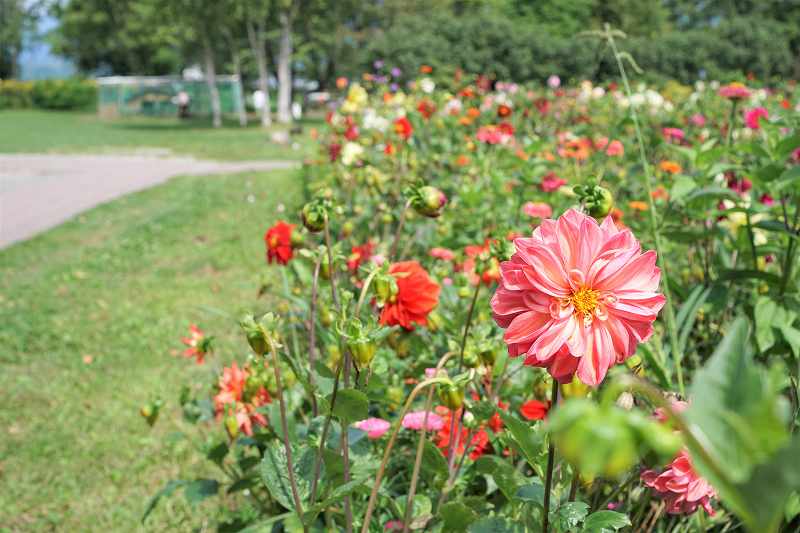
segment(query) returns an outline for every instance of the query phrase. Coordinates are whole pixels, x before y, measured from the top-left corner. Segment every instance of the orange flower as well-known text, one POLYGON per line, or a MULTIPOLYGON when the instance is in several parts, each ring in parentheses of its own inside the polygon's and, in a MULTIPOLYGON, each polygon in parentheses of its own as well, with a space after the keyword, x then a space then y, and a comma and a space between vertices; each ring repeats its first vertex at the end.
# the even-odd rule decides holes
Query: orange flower
POLYGON ((396 279, 397 292, 390 297, 383 307, 380 317, 380 324, 392 326, 399 325, 408 330, 414 329, 414 323, 421 325, 427 325, 427 316, 438 304, 440 286, 431 279, 428 274, 417 261, 408 261, 392 264, 388 272, 396 279))
POLYGON ((508 116, 511 114, 512 110, 510 106, 503 104, 502 104, 498 106, 497 113, 499 117, 503 118, 508 116))
POLYGON ((664 160, 659 163, 659 168, 663 171, 672 174, 676 174, 681 173, 682 169, 681 165, 676 162, 668 160, 664 160))
POLYGON ((470 162, 470 158, 466 155, 462 154, 457 157, 456 161, 456 165, 462 167, 468 165, 470 162))
POLYGON ((431 66, 426 65, 422 65, 420 68, 420 72, 424 74, 430 74, 432 71, 433 70, 431 66))
POLYGON ((467 115, 471 118, 473 119, 479 117, 481 113, 480 109, 475 107, 470 107, 467 111, 467 115))
POLYGON ((661 199, 665 200, 669 198, 669 194, 664 187, 660 186, 659 186, 654 190, 653 190, 651 194, 652 198, 657 199, 661 199))
POLYGON ((568 141, 561 146, 558 150, 558 153, 560 157, 574 159, 580 161, 586 160, 590 156, 590 152, 592 143, 590 139, 577 139, 568 141))
POLYGON ((628 204, 629 208, 630 208, 637 211, 647 211, 648 209, 648 205, 646 202, 642 201, 630 201, 628 204))

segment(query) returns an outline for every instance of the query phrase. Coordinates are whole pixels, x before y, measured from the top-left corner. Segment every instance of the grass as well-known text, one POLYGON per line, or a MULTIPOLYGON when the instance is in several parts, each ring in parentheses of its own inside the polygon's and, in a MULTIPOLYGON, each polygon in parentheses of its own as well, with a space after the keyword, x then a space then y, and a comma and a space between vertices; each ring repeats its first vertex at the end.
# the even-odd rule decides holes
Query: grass
POLYGON ((166 149, 173 153, 211 159, 230 160, 269 159, 301 159, 309 154, 313 144, 308 131, 320 122, 315 119, 306 119, 302 122, 303 132, 291 138, 297 149, 270 142, 270 132, 287 128, 276 125, 270 130, 264 130, 255 122, 244 128, 226 119, 224 128, 212 129, 208 119, 189 119, 139 117, 135 118, 103 119, 92 113, 64 112, 33 110, 0 110, 0 153, 96 153, 128 151, 147 149, 166 149))
MULTIPOLYGON (((177 401, 181 385, 190 381, 207 388, 222 360, 243 359, 247 352, 235 321, 242 311, 266 311, 266 303, 255 298, 262 277, 276 274, 264 264, 263 234, 279 201, 297 201, 296 173, 288 172, 178 178, 165 184, 100 206, 43 235, 0 251, 0 386, 3 396, 0 420, 0 531, 136 531, 147 500, 170 478, 212 473, 194 450, 190 427, 181 421, 177 401), (191 322, 217 337, 217 353, 204 367, 174 356, 191 322), (158 423, 151 430, 137 413, 142 403, 159 396, 166 402, 158 423)), ((202 512, 193 511, 178 494, 162 504, 147 521, 145 529, 155 531, 202 528, 202 512)), ((88 124, 92 135, 108 126, 76 114, 71 120, 88 124)), ((28 120, 41 120, 42 115, 27 114, 28 120)))

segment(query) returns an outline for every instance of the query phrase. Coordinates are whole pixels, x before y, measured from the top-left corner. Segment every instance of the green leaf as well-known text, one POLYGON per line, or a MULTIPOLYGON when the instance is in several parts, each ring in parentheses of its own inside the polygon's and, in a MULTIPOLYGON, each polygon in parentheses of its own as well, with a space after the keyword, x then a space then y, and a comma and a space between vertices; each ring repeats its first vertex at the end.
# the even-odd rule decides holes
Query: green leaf
POLYGON ((677 319, 677 323, 679 330, 679 349, 681 354, 685 353, 689 335, 693 328, 697 314, 701 306, 705 303, 711 292, 711 288, 698 285, 692 292, 687 300, 680 308, 677 319))
POLYGON ((687 176, 677 176, 670 191, 670 199, 677 201, 683 198, 697 188, 697 183, 691 178, 687 176))
POLYGON ((586 533, 604 533, 618 530, 618 529, 631 525, 630 519, 624 514, 607 510, 603 510, 591 514, 587 516, 584 522, 583 531, 586 533))
POLYGON ((177 489, 183 486, 187 483, 185 480, 170 480, 167 484, 154 495, 150 499, 147 504, 141 520, 143 524, 147 518, 157 505, 162 498, 171 496, 177 489))
POLYGON ((513 500, 516 495, 519 488, 526 483, 526 478, 519 472, 508 462, 496 456, 482 456, 476 461, 475 466, 478 473, 491 475, 500 490, 509 501, 513 500))
MULTIPOLYGON (((272 498, 285 508, 291 510, 295 508, 289 476, 289 466, 283 444, 277 441, 272 441, 265 448, 259 470, 263 481, 272 498)), ((293 449, 293 459, 295 463, 293 469, 301 501, 306 501, 310 492, 310 479, 312 474, 314 458, 313 449, 305 447, 301 453, 293 449)))
POLYGON ((587 515, 590 506, 584 502, 574 501, 561 504, 554 514, 554 522, 560 531, 568 531, 575 528, 587 515))
POLYGON ((790 189, 791 190, 800 186, 800 166, 794 166, 782 173, 780 179, 775 184, 776 190, 790 189))
POLYGON ((318 502, 313 506, 305 510, 303 520, 307 524, 313 522, 317 515, 325 509, 335 503, 342 501, 344 497, 350 494, 363 485, 367 481, 368 477, 360 477, 338 486, 324 499, 318 502))
POLYGON ((223 441, 212 447, 207 451, 206 456, 209 460, 219 465, 221 465, 229 450, 228 445, 226 442, 223 441))
POLYGON ((445 531, 465 531, 473 522, 477 521, 478 517, 477 513, 471 508, 461 502, 455 501, 443 505, 439 512, 440 517, 443 519, 445 531))
POLYGON ((796 134, 782 140, 776 147, 776 157, 779 162, 784 162, 794 150, 800 146, 800 135, 796 134))
POLYGON ((782 325, 778 328, 787 344, 789 345, 795 357, 800 357, 800 331, 792 326, 782 325))
POLYGON ((431 477, 439 476, 445 478, 448 474, 448 468, 447 461, 439 448, 434 445, 432 441, 426 439, 423 446, 422 467, 422 472, 431 477))
POLYGON ((347 389, 342 389, 338 391, 335 404, 332 413, 345 423, 349 423, 362 420, 368 417, 369 403, 368 397, 362 392, 356 389, 351 388, 347 389))
POLYGON ((187 501, 193 506, 205 499, 218 493, 219 487, 218 481, 211 479, 197 479, 186 484, 184 490, 184 495, 187 501))
POLYGON ((516 499, 535 504, 542 508, 544 504, 544 495, 545 491, 543 485, 538 482, 533 482, 519 488, 516 494, 516 499))
POLYGON ((523 531, 523 527, 507 520, 501 517, 485 517, 472 524, 467 531, 470 533, 515 533, 523 531))
POLYGON ((766 351, 773 346, 776 340, 772 325, 777 307, 777 303, 770 298, 762 296, 758 298, 754 310, 754 314, 756 329, 756 340, 759 348, 762 352, 766 351))
POLYGON ((536 468, 536 458, 542 446, 542 437, 540 433, 536 431, 534 427, 523 421, 511 414, 502 410, 498 410, 505 427, 510 433, 514 443, 517 445, 531 467, 536 468))

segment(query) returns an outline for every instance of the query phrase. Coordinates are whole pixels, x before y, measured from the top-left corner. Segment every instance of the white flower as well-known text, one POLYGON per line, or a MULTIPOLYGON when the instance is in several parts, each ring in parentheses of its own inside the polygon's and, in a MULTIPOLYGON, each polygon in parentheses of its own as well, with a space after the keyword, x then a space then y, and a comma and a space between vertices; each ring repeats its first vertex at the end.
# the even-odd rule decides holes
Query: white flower
POLYGON ((460 114, 463 108, 463 104, 458 98, 452 98, 445 103, 444 109, 445 113, 451 115, 456 115, 460 114))
POLYGON ((429 78, 423 78, 420 82, 420 87, 422 91, 428 94, 432 93, 435 89, 436 86, 434 81, 429 78))
POLYGON ((341 156, 341 160, 344 165, 349 166, 356 162, 360 156, 364 154, 364 148, 360 144, 352 142, 348 142, 343 147, 341 156))

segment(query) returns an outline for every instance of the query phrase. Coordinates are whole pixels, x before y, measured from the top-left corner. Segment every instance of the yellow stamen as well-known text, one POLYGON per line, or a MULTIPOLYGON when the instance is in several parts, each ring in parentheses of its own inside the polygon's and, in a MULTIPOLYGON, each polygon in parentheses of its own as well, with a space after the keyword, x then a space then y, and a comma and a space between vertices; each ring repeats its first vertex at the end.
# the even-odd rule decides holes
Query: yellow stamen
POLYGON ((574 293, 569 299, 577 313, 583 314, 585 316, 591 316, 598 304, 598 300, 599 292, 586 288, 582 288, 574 293))

